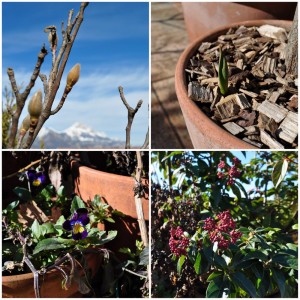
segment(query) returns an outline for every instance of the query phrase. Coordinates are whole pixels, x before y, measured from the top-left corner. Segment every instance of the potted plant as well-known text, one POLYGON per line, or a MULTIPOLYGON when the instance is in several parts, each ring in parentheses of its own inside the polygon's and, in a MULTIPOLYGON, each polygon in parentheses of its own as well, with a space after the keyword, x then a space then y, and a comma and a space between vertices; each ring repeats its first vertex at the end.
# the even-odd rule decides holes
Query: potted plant
MULTIPOLYGON (((291 22, 287 21, 265 20, 247 21, 222 27, 208 33, 191 44, 184 52, 181 56, 176 67, 175 78, 175 84, 177 97, 185 119, 185 121, 195 148, 235 148, 240 149, 245 148, 249 149, 258 147, 281 148, 291 148, 296 147, 297 126, 292 126, 294 132, 288 142, 277 137, 286 133, 279 133, 284 131, 285 123, 281 125, 283 119, 274 121, 270 120, 278 113, 270 110, 265 118, 265 112, 254 113, 256 120, 252 125, 258 127, 258 117, 260 116, 262 122, 269 122, 269 125, 263 124, 262 129, 254 128, 259 132, 263 131, 263 136, 261 135, 258 139, 249 141, 249 138, 243 135, 247 133, 245 129, 250 123, 242 126, 236 127, 237 124, 231 124, 237 117, 243 120, 250 119, 248 114, 255 110, 252 105, 256 102, 251 99, 258 95, 249 90, 249 92, 244 92, 248 85, 249 81, 253 83, 263 82, 268 76, 259 78, 255 77, 252 73, 244 76, 245 85, 238 83, 232 79, 238 77, 237 73, 249 70, 251 73, 251 66, 247 65, 232 66, 238 61, 237 53, 244 55, 250 51, 254 51, 249 44, 246 52, 237 51, 229 53, 227 50, 232 48, 233 41, 225 42, 221 40, 229 30, 246 27, 250 28, 254 26, 257 28, 267 24, 287 30, 291 29, 291 22), (233 92, 229 90, 228 94, 222 95, 217 87, 219 81, 216 74, 221 75, 221 72, 215 70, 207 78, 208 85, 204 86, 209 88, 203 91, 211 96, 212 101, 204 99, 205 104, 199 102, 195 103, 188 95, 188 90, 189 78, 193 77, 196 82, 198 73, 200 78, 206 71, 197 70, 200 65, 203 58, 197 51, 202 44, 203 46, 202 50, 210 44, 212 53, 219 53, 219 44, 222 44, 226 58, 231 66, 229 69, 231 73, 229 79, 233 92), (222 100, 222 96, 227 96, 231 94, 239 93, 242 88, 245 98, 249 99, 250 104, 239 108, 239 112, 246 110, 247 117, 244 119, 237 114, 216 116, 214 113, 222 100), (229 124, 225 125, 230 129, 231 133, 223 129, 226 120, 229 124), (192 60, 196 67, 191 69, 190 60, 192 60), (235 136, 242 135, 246 142, 235 136), (207 117, 209 114, 215 121, 207 117), (199 62, 194 57, 200 57, 199 62), (231 60, 234 56, 237 60, 231 60), (213 45, 217 48, 212 50, 213 45)), ((297 109, 287 107, 287 111, 284 109, 285 117, 291 111, 290 116, 297 121, 297 109)), ((218 68, 220 55, 216 54, 217 61, 213 60, 213 68, 218 68)), ((195 84, 200 90, 202 87, 201 82, 195 84)), ((208 63, 205 61, 203 68, 207 70, 208 63)), ((270 88, 268 96, 272 93, 276 89, 270 88)), ((192 98, 194 86, 190 86, 192 98)), ((270 106, 278 108, 276 103, 270 106)), ((262 103, 262 99, 259 99, 258 104, 262 103)), ((245 62, 242 57, 240 63, 245 62)), ((270 69, 265 72, 270 74, 270 69)), ((283 86, 282 82, 277 86, 283 86)), ((200 94, 197 89, 196 95, 200 94)), ((259 90, 259 97, 262 95, 259 90)), ((208 62, 212 60, 208 57, 208 62)), ((214 69, 209 69, 209 73, 214 69)), ((243 38, 242 34, 238 37, 243 38)), ((274 58, 278 57, 275 53, 274 58)), ((261 108, 263 111, 264 105, 261 108)), ((289 124, 289 117, 287 121, 289 124)))
MULTIPOLYGON (((67 153, 56 153, 56 156, 51 153, 43 153, 42 159, 38 160, 39 166, 38 170, 23 168, 22 177, 28 180, 29 184, 27 189, 23 187, 13 188, 19 199, 11 202, 3 212, 3 222, 5 237, 10 239, 3 243, 4 252, 7 256, 4 260, 4 274, 8 276, 3 276, 3 297, 32 297, 36 296, 49 297, 72 297, 82 294, 93 294, 97 296, 113 296, 118 291, 126 286, 129 272, 143 278, 148 278, 143 266, 146 262, 148 251, 143 243, 138 243, 138 229, 131 233, 131 242, 124 245, 116 242, 115 253, 120 250, 124 253, 122 257, 114 254, 113 248, 107 245, 105 249, 102 245, 111 241, 118 235, 122 241, 123 230, 111 230, 98 226, 104 222, 113 223, 117 217, 125 216, 121 211, 117 211, 108 204, 104 202, 104 198, 94 193, 87 203, 74 193, 67 193, 68 189, 61 186, 62 177, 58 171, 60 164, 60 170, 66 175, 64 164, 67 153), (18 268, 27 274, 9 276, 12 273, 18 274, 18 268), (24 294, 21 284, 25 284, 28 294, 24 294), (48 178, 52 179, 52 184, 44 186, 48 178), (44 157, 50 154, 48 161, 44 157), (55 293, 49 296, 49 290, 55 293), (100 269, 102 276, 97 276, 100 269), (107 273, 107 278, 103 274, 107 273)), ((133 189, 131 192, 134 198, 133 189)), ((29 167, 35 165, 31 163, 29 167)), ((110 198, 108 194, 104 196, 110 198)))

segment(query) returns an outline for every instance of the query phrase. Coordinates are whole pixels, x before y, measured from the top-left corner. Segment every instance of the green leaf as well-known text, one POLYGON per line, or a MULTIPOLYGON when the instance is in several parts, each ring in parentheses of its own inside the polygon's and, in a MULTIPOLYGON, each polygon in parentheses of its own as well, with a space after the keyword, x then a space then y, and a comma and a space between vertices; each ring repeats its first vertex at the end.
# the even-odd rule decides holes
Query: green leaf
POLYGON ((51 199, 52 195, 53 197, 54 191, 54 187, 51 185, 49 185, 45 187, 40 193, 44 198, 44 199, 48 200, 51 199))
POLYGON ((223 275, 223 272, 218 271, 214 271, 214 272, 210 274, 206 281, 209 282, 213 280, 215 278, 219 276, 223 275))
POLYGON ((247 200, 248 198, 248 194, 245 188, 244 189, 244 185, 239 182, 236 181, 235 183, 239 189, 243 192, 246 198, 247 200))
POLYGON ((232 273, 230 276, 233 282, 238 285, 241 289, 248 293, 252 298, 255 298, 256 296, 256 290, 254 285, 253 284, 243 273, 239 272, 234 272, 236 273, 232 273))
POLYGON ((228 282, 228 280, 223 280, 223 276, 217 276, 219 277, 215 277, 209 284, 206 291, 206 298, 225 298, 229 291, 228 282))
POLYGON ((78 208, 86 208, 85 204, 82 199, 78 196, 75 196, 72 201, 71 207, 71 211, 72 215, 78 208))
POLYGON ((88 233, 88 237, 87 238, 83 240, 86 244, 88 243, 94 245, 102 245, 109 242, 114 239, 117 235, 118 232, 116 231, 109 231, 107 235, 106 236, 105 231, 100 231, 96 228, 94 228, 88 233), (98 234, 95 235, 93 234, 97 232, 98 234))
POLYGON ((298 224, 294 224, 292 227, 293 230, 298 230, 298 224))
POLYGON ((216 254, 214 256, 214 261, 217 267, 224 270, 225 269, 227 269, 227 265, 225 259, 222 257, 216 254))
POLYGON ((287 172, 288 167, 288 163, 287 159, 283 159, 275 164, 272 174, 272 181, 276 189, 283 180, 287 172))
POLYGON ((220 46, 219 57, 219 70, 218 74, 219 84, 219 88, 222 95, 224 96, 227 94, 228 90, 228 68, 226 59, 224 55, 223 54, 221 47, 220 46))
POLYGON ((271 268, 272 273, 273 277, 279 288, 280 292, 282 298, 284 298, 285 294, 285 288, 286 284, 285 283, 286 279, 283 272, 277 269, 273 268, 271 268))
POLYGON ((211 198, 211 203, 214 208, 217 208, 218 207, 220 202, 222 198, 222 192, 220 188, 221 187, 216 186, 212 191, 211 196, 212 200, 211 198))
POLYGON ((17 187, 13 189, 13 192, 22 200, 26 202, 32 200, 32 197, 30 191, 27 189, 19 187, 17 187))
POLYGON ((106 220, 105 221, 112 223, 115 223, 114 219, 113 219, 109 217, 104 219, 106 220))
POLYGON ((64 186, 60 186, 57 192, 57 195, 60 197, 62 197, 66 195, 65 191, 65 187, 64 186))
POLYGON ((262 252, 258 250, 252 250, 254 251, 250 250, 252 251, 248 253, 244 258, 244 260, 257 259, 264 261, 267 261, 268 260, 268 256, 266 255, 262 252))
POLYGON ((39 242, 35 248, 33 252, 33 254, 36 254, 42 251, 49 250, 53 250, 66 248, 66 247, 76 243, 75 241, 69 239, 55 238, 48 238, 39 242))
POLYGON ((101 205, 101 197, 99 195, 95 195, 93 200, 91 201, 94 203, 98 206, 100 203, 101 205))
POLYGON ((5 210, 8 211, 10 211, 16 208, 19 204, 19 200, 15 201, 14 201, 9 204, 6 208, 5 210))
POLYGON ((39 239, 39 238, 42 234, 42 230, 40 225, 36 219, 35 219, 31 227, 32 233, 34 237, 34 238, 39 239))
POLYGON ((149 246, 148 246, 144 248, 141 253, 139 257, 140 257, 139 265, 143 265, 145 266, 149 264, 149 246))
POLYGON ((201 255, 199 251, 197 254, 197 255, 194 265, 194 269, 197 275, 199 275, 201 272, 201 255))
POLYGON ((163 162, 170 157, 174 156, 175 155, 182 155, 183 153, 183 151, 174 151, 172 152, 166 156, 160 161, 163 162))
POLYGON ((178 258, 177 267, 177 273, 180 274, 181 274, 182 267, 185 261, 186 257, 185 255, 181 255, 179 259, 178 258))
POLYGON ((298 270, 298 258, 290 255, 281 254, 277 254, 272 257, 272 262, 278 263, 280 265, 284 267, 290 268, 293 269, 298 270))
POLYGON ((237 184, 233 184, 229 187, 231 187, 232 191, 237 197, 240 201, 241 199, 241 194, 240 189, 235 185, 237 184))
POLYGON ((53 224, 49 222, 47 223, 45 223, 41 225, 40 226, 42 233, 43 236, 47 235, 45 234, 55 233, 55 229, 54 224, 53 224))

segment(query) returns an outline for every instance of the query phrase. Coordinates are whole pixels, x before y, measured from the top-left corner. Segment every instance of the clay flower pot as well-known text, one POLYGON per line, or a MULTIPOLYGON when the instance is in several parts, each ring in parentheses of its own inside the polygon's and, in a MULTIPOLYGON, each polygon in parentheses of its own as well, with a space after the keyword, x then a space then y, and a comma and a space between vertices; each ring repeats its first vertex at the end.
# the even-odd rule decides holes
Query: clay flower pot
MULTIPOLYGON (((42 298, 67 298, 82 297, 82 294, 78 290, 78 284, 73 279, 70 287, 66 290, 62 288, 62 284, 63 277, 61 273, 54 269, 47 273, 44 277, 40 276, 39 280, 41 288, 40 290, 40 294, 42 298)), ((26 273, 26 274, 6 276, 2 276, 2 298, 35 298, 33 273, 26 273)), ((89 269, 91 272, 93 278, 99 269, 103 261, 103 254, 99 253, 91 253, 86 255, 86 257, 89 269)), ((82 276, 84 276, 83 272, 80 271, 82 276)))
POLYGON ((257 148, 234 136, 215 123, 203 112, 198 107, 188 96, 187 82, 185 70, 189 61, 192 56, 203 42, 212 42, 218 39, 219 36, 227 32, 232 26, 260 26, 266 24, 282 27, 286 29, 290 28, 292 23, 291 21, 271 20, 255 20, 253 21, 246 21, 238 23, 234 23, 209 32, 206 35, 199 38, 187 47, 180 57, 177 64, 175 74, 175 85, 177 97, 191 138, 194 148, 201 149, 255 149, 257 148))
MULTIPOLYGON (((87 202, 93 199, 95 195, 101 196, 102 200, 113 208, 123 213, 126 217, 113 217, 116 223, 105 223, 105 228, 101 227, 102 230, 117 230, 118 232, 117 237, 106 245, 111 250, 121 259, 126 258, 126 255, 118 253, 119 249, 123 247, 127 247, 131 249, 135 248, 136 239, 140 237, 140 231, 137 219, 138 218, 136 210, 134 193, 135 181, 133 177, 127 176, 123 176, 100 171, 82 165, 75 161, 71 163, 72 173, 74 181, 75 192, 80 196, 83 201, 87 202)), ((142 201, 143 212, 145 221, 149 221, 149 211, 148 188, 142 201)), ((148 186, 148 181, 142 180, 143 185, 148 186)))
POLYGON ((245 20, 253 20, 272 19, 289 20, 293 19, 297 3, 293 2, 235 2, 183 2, 182 5, 185 23, 186 28, 190 42, 192 42, 201 36, 206 35, 206 33, 212 29, 222 26, 226 26, 237 22, 241 22, 245 20))

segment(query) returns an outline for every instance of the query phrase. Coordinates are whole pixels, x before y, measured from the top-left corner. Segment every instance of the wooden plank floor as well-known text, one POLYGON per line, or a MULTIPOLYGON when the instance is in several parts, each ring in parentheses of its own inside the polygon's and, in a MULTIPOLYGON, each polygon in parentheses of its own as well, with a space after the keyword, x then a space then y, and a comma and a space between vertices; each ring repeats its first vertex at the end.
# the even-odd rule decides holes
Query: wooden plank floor
POLYGON ((152 149, 176 149, 193 148, 178 102, 175 91, 175 82, 174 77, 176 64, 179 57, 188 44, 188 40, 185 28, 181 6, 177 3, 167 2, 162 3, 151 3, 151 89, 152 93, 151 100, 151 143, 152 149))

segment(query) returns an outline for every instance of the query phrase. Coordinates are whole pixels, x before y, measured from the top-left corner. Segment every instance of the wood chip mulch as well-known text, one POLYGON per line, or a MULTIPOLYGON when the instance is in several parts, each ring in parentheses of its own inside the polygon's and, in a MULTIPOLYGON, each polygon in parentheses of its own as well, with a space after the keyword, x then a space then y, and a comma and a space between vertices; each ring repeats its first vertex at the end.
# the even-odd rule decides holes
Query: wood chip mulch
POLYGON ((287 46, 288 34, 285 29, 268 25, 264 25, 260 27, 244 27, 232 28, 225 34, 219 37, 216 42, 205 42, 201 44, 196 54, 191 58, 186 70, 188 81, 188 94, 208 116, 232 134, 259 148, 284 149, 298 148, 298 85, 296 77, 286 72, 285 59, 285 50, 287 46), (226 97, 221 96, 218 86, 218 70, 220 45, 228 63, 229 73, 229 91, 226 97))

